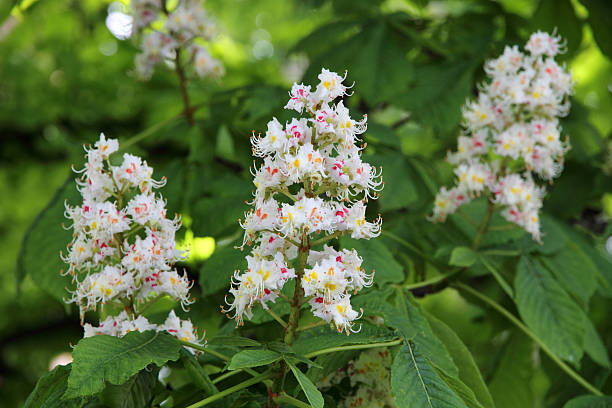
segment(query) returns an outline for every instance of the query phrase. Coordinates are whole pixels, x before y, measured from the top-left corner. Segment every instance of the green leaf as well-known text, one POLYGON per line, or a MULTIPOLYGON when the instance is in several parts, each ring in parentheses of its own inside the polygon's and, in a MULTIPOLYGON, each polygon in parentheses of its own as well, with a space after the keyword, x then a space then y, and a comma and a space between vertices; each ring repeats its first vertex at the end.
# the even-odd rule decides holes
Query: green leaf
POLYGON ((226 125, 222 125, 219 129, 217 134, 217 138, 215 152, 217 156, 222 158, 228 161, 235 162, 236 158, 233 138, 228 129, 226 125))
POLYGON ((281 354, 275 351, 269 350, 244 350, 235 354, 231 360, 228 369, 233 370, 244 368, 254 367, 271 364, 281 359, 281 354))
POLYGON ((215 385, 213 384, 204 368, 200 364, 195 356, 184 348, 180 349, 181 360, 183 365, 193 380, 193 382, 196 386, 205 391, 207 395, 213 395, 219 391, 215 385))
POLYGON ((215 345, 231 347, 256 347, 261 346, 261 343, 246 337, 234 336, 216 336, 209 341, 209 345, 215 345))
MULTIPOLYGON (((325 326, 300 332, 296 340, 293 345, 295 352, 301 355, 306 355, 319 350, 353 344, 362 344, 389 341, 398 337, 390 330, 380 327, 375 326, 367 322, 363 322, 360 331, 349 336, 339 335, 336 331, 325 326)), ((355 301, 355 305, 359 304, 355 301)))
POLYGON ((10 14, 13 7, 17 4, 19 0, 4 0, 0 6, 0 23, 3 23, 10 14))
POLYGON ((199 281, 203 297, 220 291, 229 289, 230 284, 230 280, 236 270, 245 270, 247 267, 245 253, 235 248, 233 244, 229 244, 222 247, 217 247, 210 258, 204 261, 199 274, 199 281))
POLYGON ((346 366, 351 359, 355 356, 358 351, 352 350, 347 351, 339 351, 339 352, 323 354, 316 357, 315 361, 319 367, 314 366, 310 366, 307 372, 307 376, 315 383, 323 382, 328 376, 332 375, 340 368, 346 366))
POLYGON ((582 39, 582 21, 577 18, 570 0, 541 0, 538 8, 533 16, 530 20, 531 31, 542 30, 551 33, 556 29, 558 34, 562 36, 567 43, 568 52, 573 53, 577 51, 582 39))
POLYGON ((607 350, 596 328, 589 318, 585 318, 585 337, 584 344, 585 350, 591 359, 600 365, 607 368, 611 365, 607 350))
POLYGON ((484 257, 480 257, 480 259, 483 264, 491 273, 509 297, 512 298, 514 297, 514 293, 512 287, 506 281, 499 271, 484 257))
POLYGON ((385 182, 385 189, 381 192, 380 203, 380 208, 384 211, 396 210, 413 206, 419 202, 419 193, 415 182, 421 178, 415 171, 410 164, 407 156, 394 152, 383 155, 370 156, 366 159, 372 166, 383 166, 383 178, 385 182))
POLYGON ((468 267, 472 265, 476 262, 477 258, 477 254, 471 249, 467 247, 456 247, 452 250, 449 262, 450 265, 462 267, 468 267))
POLYGON ((153 395, 153 390, 157 382, 157 378, 158 370, 142 370, 129 379, 126 383, 119 385, 107 385, 101 395, 101 400, 106 408, 137 408, 149 406, 153 395))
POLYGON ((285 361, 290 368, 297 380, 301 388, 304 392, 307 399, 313 408, 323 408, 324 404, 323 397, 321 393, 307 376, 298 369, 294 363, 287 359, 285 361))
POLYGON ((555 277, 557 281, 567 292, 576 296, 580 301, 582 305, 588 305, 589 300, 597 288, 596 276, 598 272, 593 263, 584 253, 576 248, 575 244, 568 243, 568 247, 564 250, 557 253, 552 257, 544 257, 540 258, 541 262, 550 270, 555 277))
POLYGON ((596 396, 589 395, 585 396, 581 396, 573 399, 567 402, 562 408, 612 408, 612 397, 608 396, 596 396))
POLYGON ((74 361, 68 381, 68 389, 64 395, 65 399, 95 394, 103 389, 105 382, 118 385, 122 384, 149 364, 153 363, 160 367, 171 360, 176 361, 179 357, 179 352, 182 347, 170 334, 151 331, 144 332, 131 332, 121 338, 104 335, 95 336, 83 339, 75 346, 72 354, 74 361))
POLYGON ((363 259, 362 267, 368 272, 375 271, 374 280, 377 285, 381 287, 387 283, 392 282, 399 282, 404 280, 403 266, 394 259, 393 255, 380 239, 368 240, 355 240, 348 237, 341 237, 340 242, 341 246, 348 249, 354 248, 363 259))
POLYGON ((534 406, 534 396, 532 388, 532 380, 535 374, 536 368, 533 354, 534 348, 531 340, 520 332, 513 332, 504 346, 503 351, 496 368, 489 383, 489 389, 493 397, 497 408, 510 408, 534 406))
POLYGON ((589 12, 588 21, 591 27, 596 42, 603 54, 612 60, 612 34, 609 29, 612 25, 612 4, 606 0, 580 0, 587 8, 589 12))
POLYGON ((483 408, 483 406, 477 399, 473 391, 465 384, 459 379, 455 377, 449 376, 443 371, 432 365, 438 374, 446 383, 453 391, 454 393, 460 397, 469 408, 483 408))
POLYGON ((517 273, 514 284, 516 292, 515 301, 522 319, 547 346, 559 357, 575 364, 579 362, 583 354, 584 332, 585 326, 584 322, 585 316, 579 307, 545 269, 539 263, 528 257, 522 257, 517 266, 517 273))
POLYGON ((41 377, 38 381, 34 389, 28 397, 23 408, 79 408, 85 405, 83 398, 78 398, 67 400, 62 400, 62 396, 67 388, 67 380, 71 369, 70 365, 60 366, 56 367, 50 372, 41 377))
POLYGON ((398 291, 395 300, 394 308, 385 308, 384 314, 386 323, 393 327, 397 328, 404 338, 412 341, 418 346, 420 351, 423 355, 448 374, 454 376, 458 376, 458 369, 444 344, 434 333, 427 319, 419 306, 413 303, 413 297, 407 298, 402 291, 398 291))
POLYGON ((61 276, 60 272, 68 267, 60 257, 60 251, 65 251, 72 238, 72 231, 64 229, 62 225, 69 222, 64 216, 64 200, 73 205, 82 200, 74 182, 74 178, 70 175, 62 187, 60 187, 47 205, 36 218, 25 235, 19 255, 16 271, 17 281, 21 281, 26 274, 30 275, 37 286, 57 299, 61 301, 67 296, 66 288, 72 286, 71 277, 67 276, 61 276))
POLYGON ((391 375, 391 382, 392 394, 396 403, 400 407, 452 408, 468 408, 463 400, 457 396, 449 386, 440 376, 437 370, 432 367, 420 350, 413 342, 409 342, 400 349, 394 360, 391 375))
POLYGON ((482 377, 481 373, 476 364, 471 353, 454 331, 448 326, 440 320, 428 314, 425 314, 436 337, 442 341, 452 358, 458 369, 458 377, 473 393, 479 404, 486 408, 494 408, 495 406, 493 399, 482 377))

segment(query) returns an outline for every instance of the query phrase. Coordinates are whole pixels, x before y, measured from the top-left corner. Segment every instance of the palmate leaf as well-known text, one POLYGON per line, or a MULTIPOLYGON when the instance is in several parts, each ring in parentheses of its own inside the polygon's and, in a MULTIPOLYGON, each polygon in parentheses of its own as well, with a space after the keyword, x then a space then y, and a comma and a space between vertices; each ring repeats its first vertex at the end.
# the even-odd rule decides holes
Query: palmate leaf
POLYGON ((517 266, 517 273, 514 284, 516 293, 515 300, 519 312, 523 320, 546 345, 559 357, 575 364, 579 362, 583 354, 585 322, 585 316, 580 308, 553 278, 547 270, 536 261, 531 258, 524 256, 520 260, 517 266))
POLYGON ((392 394, 398 407, 451 408, 468 408, 464 401, 457 395, 432 366, 413 342, 409 342, 400 349, 394 360, 391 375, 391 382, 392 394))
POLYGON ((72 370, 68 379, 68 387, 63 398, 67 399, 82 396, 91 395, 103 390, 105 382, 118 385, 122 384, 148 365, 153 363, 160 367, 169 361, 176 361, 179 357, 179 352, 182 346, 176 339, 166 333, 147 331, 145 332, 132 332, 121 338, 103 335, 82 339, 74 348, 72 370))

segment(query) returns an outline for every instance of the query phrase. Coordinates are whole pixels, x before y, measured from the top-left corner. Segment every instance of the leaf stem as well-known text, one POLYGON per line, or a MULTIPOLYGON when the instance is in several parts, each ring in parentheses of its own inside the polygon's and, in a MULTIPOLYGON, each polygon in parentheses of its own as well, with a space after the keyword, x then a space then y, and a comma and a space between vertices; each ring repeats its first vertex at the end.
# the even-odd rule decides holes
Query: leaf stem
POLYGON ((311 244, 312 247, 317 246, 339 237, 345 233, 342 231, 336 231, 334 233, 321 238, 314 241, 311 244))
POLYGON ((283 319, 270 309, 269 308, 264 310, 272 317, 284 328, 288 327, 287 326, 287 324, 283 319))
POLYGON ((551 359, 555 363, 567 374, 587 390, 593 394, 602 397, 603 393, 588 382, 566 364, 549 349, 547 345, 542 342, 535 334, 516 317, 511 313, 493 300, 468 286, 457 281, 453 286, 460 290, 464 291, 468 293, 490 306, 509 320, 520 329, 536 343, 551 359))
POLYGON ((265 372, 261 374, 236 385, 226 389, 216 394, 206 398, 198 402, 188 406, 187 408, 198 408, 207 405, 224 397, 263 381, 271 377, 271 372, 265 372))
POLYGON ((383 347, 390 347, 395 346, 400 344, 404 341, 403 337, 395 340, 391 341, 375 343, 361 344, 342 346, 333 347, 315 351, 304 355, 304 357, 309 358, 315 357, 319 355, 325 354, 332 353, 339 351, 355 350, 372 348, 383 347))
POLYGON ((224 380, 230 377, 240 373, 244 371, 243 369, 236 369, 238 370, 229 371, 224 374, 221 375, 212 380, 212 383, 215 384, 224 380))
MULTIPOLYGON (((517 256, 521 255, 522 252, 519 250, 511 250, 495 249, 491 249, 489 250, 485 250, 481 252, 483 255, 500 256, 506 256, 510 257, 517 256)), ((489 230, 491 230, 490 227, 489 230)))
POLYGON ((431 278, 427 280, 411 284, 403 285, 401 286, 407 290, 414 290, 418 289, 439 283, 459 273, 463 269, 457 269, 453 271, 446 274, 439 275, 431 278))
POLYGON ((275 398, 274 397, 274 402, 278 403, 279 404, 283 403, 288 404, 295 407, 302 408, 311 408, 311 405, 308 404, 296 398, 290 396, 285 393, 281 393, 280 395, 275 398))
POLYGON ((295 330, 298 331, 302 331, 318 327, 330 324, 324 320, 320 320, 320 321, 315 322, 301 326, 300 326, 295 330))

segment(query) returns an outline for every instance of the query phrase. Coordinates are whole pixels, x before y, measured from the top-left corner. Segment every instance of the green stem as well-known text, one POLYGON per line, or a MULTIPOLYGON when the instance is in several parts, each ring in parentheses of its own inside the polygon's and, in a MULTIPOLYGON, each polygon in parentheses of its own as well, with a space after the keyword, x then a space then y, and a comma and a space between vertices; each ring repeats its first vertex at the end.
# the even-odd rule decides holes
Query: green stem
POLYGON ((486 212, 477 230, 477 232, 472 245, 472 249, 475 250, 480 246, 482 239, 488 230, 489 226, 494 210, 494 204, 489 200, 487 200, 487 207, 486 212))
POLYGON ((184 107, 184 111, 183 113, 190 127, 194 125, 195 123, 193 116, 194 111, 190 105, 189 95, 187 89, 187 81, 183 67, 180 60, 181 52, 181 47, 176 48, 175 63, 175 70, 179 80, 179 84, 183 102, 184 107))
POLYGON ((121 143, 119 151, 124 151, 130 146, 142 140, 151 135, 155 134, 157 131, 171 123, 183 117, 184 113, 182 111, 180 114, 176 115, 158 123, 138 133, 131 138, 121 143))
POLYGON ((266 312, 271 316, 284 328, 288 327, 287 326, 287 324, 283 319, 270 309, 265 309, 266 312))
POLYGON ((390 232, 385 230, 386 231, 383 231, 381 235, 390 238, 395 241, 421 256, 422 258, 427 259, 429 260, 428 256, 420 249, 414 245, 409 242, 390 232))
POLYGON ((295 330, 298 331, 302 331, 318 327, 326 325, 330 324, 329 323, 323 320, 321 320, 316 322, 301 326, 300 326, 295 330))
POLYGON ((271 377, 271 372, 265 372, 243 382, 231 387, 191 405, 186 408, 198 408, 207 405, 224 397, 263 381, 271 377))
POLYGON ((462 290, 468 293, 490 306, 509 320, 535 342, 551 359, 555 363, 567 374, 587 390, 593 394, 602 397, 603 393, 588 382, 577 373, 554 354, 535 334, 517 318, 511 313, 505 309, 500 305, 491 299, 468 286, 459 282, 454 284, 457 289, 462 290))
MULTIPOLYGON (((225 361, 230 361, 231 358, 221 353, 211 349, 211 348, 188 342, 180 340, 178 340, 180 344, 191 348, 196 349, 225 361)), ((241 369, 254 377, 260 375, 260 373, 250 368, 241 369)))
POLYGON ((522 252, 519 250, 512 250, 494 249, 490 250, 481 251, 483 255, 500 256, 509 256, 507 257, 517 256, 521 255, 522 252))
POLYGON ((314 247, 322 244, 339 237, 345 233, 342 231, 337 231, 334 233, 326 236, 316 240, 311 243, 311 246, 314 247))
POLYGON ((213 380, 212 381, 213 384, 217 384, 217 383, 222 381, 228 378, 240 373, 244 371, 243 369, 238 369, 236 370, 230 371, 217 377, 213 380))
POLYGON ((390 347, 395 346, 400 344, 405 340, 402 338, 391 341, 376 343, 360 344, 345 346, 341 346, 333 347, 312 352, 303 356, 309 358, 315 357, 319 355, 337 352, 340 351, 355 350, 372 348, 383 347, 390 347))
POLYGON ((458 269, 447 274, 439 275, 424 281, 411 284, 404 285, 402 286, 404 289, 411 290, 419 289, 425 287, 439 283, 447 279, 448 278, 453 276, 460 272, 463 269, 458 269))
POLYGON ((298 261, 296 272, 294 296, 291 305, 291 309, 285 332, 284 342, 289 345, 292 345, 295 339, 296 330, 298 326, 299 322, 301 300, 304 296, 304 292, 301 283, 310 249, 309 239, 307 235, 303 235, 302 242, 299 248, 298 261))
POLYGON ((308 404, 302 401, 290 396, 285 393, 281 393, 278 397, 274 398, 274 402, 280 404, 284 403, 295 407, 302 408, 311 408, 311 405, 308 404))

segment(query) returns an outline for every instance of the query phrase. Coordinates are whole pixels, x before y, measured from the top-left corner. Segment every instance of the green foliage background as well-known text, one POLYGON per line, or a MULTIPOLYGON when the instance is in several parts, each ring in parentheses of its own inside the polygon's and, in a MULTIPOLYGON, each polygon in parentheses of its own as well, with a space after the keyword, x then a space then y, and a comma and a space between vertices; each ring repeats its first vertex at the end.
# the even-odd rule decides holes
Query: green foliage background
MULTIPOLYGON (((170 211, 184 214, 194 254, 184 266, 199 285, 190 316, 212 339, 217 333, 232 334, 233 324, 217 311, 233 270, 241 267, 243 255, 232 247, 240 235, 238 223, 253 187, 249 179, 251 131, 262 132, 273 115, 282 122, 289 114, 282 111, 292 81, 312 83, 321 67, 348 72, 348 83, 355 81, 355 95, 348 101, 353 114, 369 113, 367 161, 384 166, 385 190, 373 213, 382 212, 386 230, 394 234, 371 242, 351 242, 364 258, 365 268, 375 268, 379 289, 434 278, 452 266, 467 266, 470 284, 519 316, 557 354, 608 395, 612 390, 607 352, 612 344, 612 322, 609 318, 612 293, 612 264, 602 248, 612 229, 607 222, 612 215, 612 8, 606 0, 516 1, 336 0, 281 1, 269 0, 206 0, 206 7, 218 22, 221 35, 212 52, 225 63, 227 73, 220 82, 191 80, 189 90, 193 101, 204 105, 196 113, 197 127, 191 128, 178 117, 182 108, 176 79, 170 70, 158 69, 151 82, 138 82, 132 75, 136 44, 115 39, 104 25, 109 2, 92 0, 5 0, 0 6, 0 286, 0 393, 5 406, 20 406, 53 359, 83 337, 76 312, 61 301, 70 282, 59 277, 62 266, 58 253, 71 236, 61 228, 63 199, 76 199, 69 166, 82 167, 82 144, 92 142, 100 132, 124 142, 158 123, 166 123, 130 147, 170 181, 164 189, 170 211), (469 246, 475 229, 460 217, 438 226, 425 221, 436 190, 453 178, 450 166, 444 161, 445 151, 455 146, 463 104, 484 77, 483 61, 499 54, 506 44, 522 44, 533 30, 555 28, 567 41, 568 52, 562 58, 574 72, 577 83, 570 116, 561 122, 572 143, 564 173, 551 188, 544 207, 544 246, 534 243, 521 232, 487 234, 484 249, 520 251, 522 258, 466 253, 456 247, 469 246), (515 294, 516 305, 506 296, 498 282, 515 294)), ((585 392, 536 349, 531 341, 499 315, 454 288, 433 292, 415 291, 416 298, 388 300, 408 304, 412 323, 427 328, 400 350, 402 358, 415 357, 402 368, 420 367, 436 382, 449 371, 465 368, 447 354, 431 351, 458 336, 470 350, 497 407, 556 407, 585 392), (422 357, 430 352, 443 357, 432 362, 422 357), (417 310, 427 310, 429 324, 417 310)), ((266 315, 256 315, 253 322, 262 324, 242 334, 256 335, 275 330, 266 315)), ((477 220, 484 208, 480 201, 466 209, 477 220)), ((162 304, 148 311, 152 317, 172 306, 162 304)), ((363 305, 384 314, 364 295, 363 305)), ((401 332, 402 323, 387 323, 401 332)))

